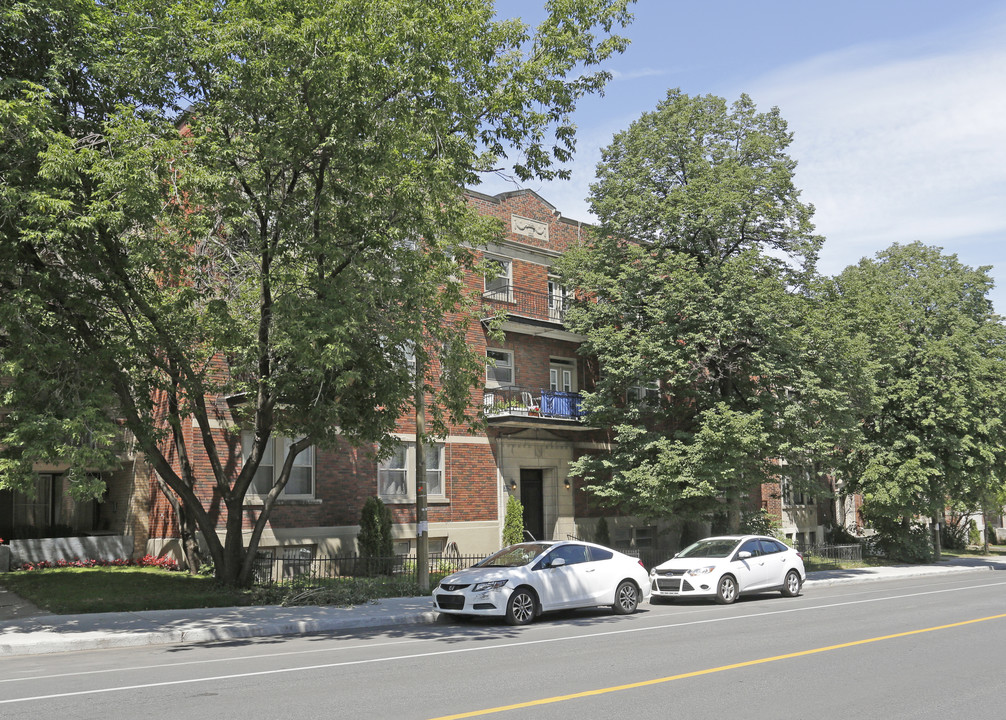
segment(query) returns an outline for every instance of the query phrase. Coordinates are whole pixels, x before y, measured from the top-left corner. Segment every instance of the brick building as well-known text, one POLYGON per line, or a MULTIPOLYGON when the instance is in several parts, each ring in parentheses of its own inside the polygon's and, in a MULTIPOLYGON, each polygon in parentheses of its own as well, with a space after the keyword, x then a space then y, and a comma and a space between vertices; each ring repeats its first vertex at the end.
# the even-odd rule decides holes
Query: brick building
MULTIPOLYGON (((427 446, 426 465, 430 551, 437 554, 453 542, 462 554, 487 553, 499 548, 507 495, 515 495, 525 507, 525 528, 535 539, 593 538, 600 512, 568 473, 569 463, 581 454, 603 449, 607 434, 587 423, 580 410, 581 391, 592 387, 597 367, 577 352, 582 338, 568 331, 562 322, 568 293, 549 269, 563 252, 586 239, 586 225, 565 217, 533 191, 522 190, 490 196, 469 190, 466 197, 479 213, 500 219, 505 229, 503 236, 482 251, 498 272, 490 279, 471 272, 465 281, 482 296, 487 315, 506 311, 502 342, 490 340, 485 322, 474 321, 468 329, 468 344, 488 358, 484 385, 472 391, 473 407, 485 410, 487 429, 475 435, 455 426, 447 437, 427 446)), ((392 509, 397 553, 416 551, 415 420, 403 416, 397 426, 398 447, 390 459, 377 463, 368 449, 344 445, 329 451, 313 448, 299 455, 297 467, 273 512, 261 541, 262 552, 275 557, 322 557, 354 552, 361 509, 367 498, 377 495, 392 509)), ((28 508, 41 523, 66 516, 76 518, 74 531, 132 535, 135 554, 178 552, 175 514, 142 457, 134 453, 118 472, 107 476, 108 492, 103 501, 80 508, 59 505, 58 468, 47 468, 40 480, 53 485, 44 497, 50 508, 28 508)), ((666 555, 677 549, 681 529, 673 517, 659 523, 613 513, 607 516, 612 544, 666 555)), ((751 497, 781 521, 785 533, 797 541, 820 538, 824 519, 804 498, 791 498, 776 484, 763 486, 760 497, 751 497)), ((242 460, 242 434, 236 428, 228 398, 211 398, 221 448, 228 445, 233 468, 242 460)), ((277 437, 259 469, 264 495, 281 464, 288 439, 277 437)), ((249 531, 262 504, 254 482, 245 503, 245 526, 249 531)), ((0 531, 15 529, 3 520, 5 504, 17 511, 16 499, 0 496, 0 531)), ((208 482, 199 490, 207 504, 212 504, 212 485, 208 482)), ((193 425, 190 447, 199 447, 193 425)), ((204 459, 193 458, 197 469, 204 459)))

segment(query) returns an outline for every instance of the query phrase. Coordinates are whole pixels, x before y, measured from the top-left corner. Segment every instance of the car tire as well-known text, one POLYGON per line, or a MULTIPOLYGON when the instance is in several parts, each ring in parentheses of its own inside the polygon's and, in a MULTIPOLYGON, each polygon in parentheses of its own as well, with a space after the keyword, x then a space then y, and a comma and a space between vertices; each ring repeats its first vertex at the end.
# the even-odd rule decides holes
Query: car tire
POLYGON ((799 574, 796 570, 790 570, 785 577, 784 584, 781 590, 781 594, 785 597, 795 597, 799 595, 802 587, 802 581, 799 574))
POLYGON ((537 604, 534 593, 529 589, 525 587, 518 587, 510 596, 507 604, 506 617, 506 622, 511 625, 518 626, 530 624, 535 619, 537 604))
POLYGON ((617 586, 615 593, 615 601, 612 606, 615 614, 626 615, 634 613, 638 606, 640 592, 634 581, 624 580, 617 586))
POLYGON ((719 580, 717 586, 717 590, 715 598, 717 603, 722 604, 731 604, 738 598, 738 588, 737 583, 734 577, 730 575, 724 575, 719 580))

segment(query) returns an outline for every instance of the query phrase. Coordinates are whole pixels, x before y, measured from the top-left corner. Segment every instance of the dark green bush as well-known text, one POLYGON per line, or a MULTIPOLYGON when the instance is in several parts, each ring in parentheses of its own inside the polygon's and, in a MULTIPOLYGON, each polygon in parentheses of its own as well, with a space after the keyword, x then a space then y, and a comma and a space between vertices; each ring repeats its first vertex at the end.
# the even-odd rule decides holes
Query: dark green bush
POLYGON ((606 518, 602 515, 598 520, 595 532, 594 541, 598 544, 606 546, 610 546, 611 543, 608 524, 606 518))
POLYGON ((363 573, 367 575, 376 574, 391 575, 394 561, 393 541, 391 532, 392 520, 390 511, 379 497, 371 497, 365 503, 361 512, 360 529, 357 539, 363 573))

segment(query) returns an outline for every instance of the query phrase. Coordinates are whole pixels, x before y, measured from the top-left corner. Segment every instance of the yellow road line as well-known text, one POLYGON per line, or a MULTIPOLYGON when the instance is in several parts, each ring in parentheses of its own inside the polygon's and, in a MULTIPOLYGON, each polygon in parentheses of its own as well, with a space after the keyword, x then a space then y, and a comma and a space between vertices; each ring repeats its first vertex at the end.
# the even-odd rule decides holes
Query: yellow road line
POLYGON ((638 688, 776 661, 788 659, 899 638, 999 619, 1006 618, 1006 613, 993 616, 877 637, 748 661, 633 683, 530 701, 480 710, 439 717, 431 720, 458 720, 571 700, 638 688))

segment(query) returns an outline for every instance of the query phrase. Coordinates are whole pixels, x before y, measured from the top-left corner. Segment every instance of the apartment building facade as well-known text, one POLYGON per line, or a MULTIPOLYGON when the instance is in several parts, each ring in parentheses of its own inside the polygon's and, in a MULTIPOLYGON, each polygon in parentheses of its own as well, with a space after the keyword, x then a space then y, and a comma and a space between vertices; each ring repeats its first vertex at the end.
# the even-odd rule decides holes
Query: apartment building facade
MULTIPOLYGON (((523 503, 526 534, 536 539, 594 538, 599 516, 605 513, 611 544, 668 553, 677 549, 680 532, 673 517, 657 523, 595 507, 569 471, 569 464, 583 453, 603 451, 608 436, 602 428, 592 427, 581 410, 582 391, 591 389, 598 373, 592 359, 578 353, 583 338, 567 330, 563 317, 571 295, 551 268, 562 253, 587 240, 588 225, 566 217, 534 191, 522 190, 491 196, 468 190, 467 199, 478 213, 499 219, 505 229, 500 239, 481 250, 493 274, 470 273, 464 280, 482 299, 484 314, 469 325, 466 341, 487 360, 484 383, 472 391, 472 404, 484 412, 487 427, 473 435, 467 427, 453 426, 447 436, 426 445, 429 551, 439 553, 451 545, 463 554, 489 553, 500 546, 505 505, 512 494, 523 503), (502 339, 493 339, 488 330, 490 317, 505 312, 502 339)), ((376 461, 372 447, 312 448, 302 453, 261 539, 261 552, 276 559, 336 556, 355 552, 360 514, 365 500, 376 495, 391 509, 396 553, 407 554, 416 550, 415 421, 408 416, 400 418, 395 434, 398 444, 389 459, 376 461)), ((59 490, 60 468, 41 468, 39 478, 44 491, 34 502, 0 493, 0 526, 14 533, 17 522, 29 521, 42 533, 45 526, 73 516, 72 531, 130 535, 135 554, 179 553, 177 520, 152 471, 135 452, 118 472, 106 475, 108 491, 104 500, 81 507, 69 505, 59 490)), ((818 538, 826 521, 816 507, 797 507, 778 484, 763 486, 759 500, 797 540, 818 538)), ((291 439, 274 437, 245 503, 245 527, 250 531, 291 439)), ((231 466, 238 468, 251 439, 236 426, 229 398, 210 397, 220 447, 229 448, 231 466)), ((203 467, 205 481, 199 491, 208 507, 214 503, 207 460, 195 457, 195 468, 203 467)), ((189 447, 200 447, 193 424, 189 447)))

